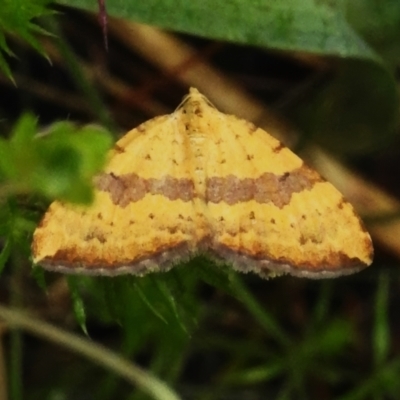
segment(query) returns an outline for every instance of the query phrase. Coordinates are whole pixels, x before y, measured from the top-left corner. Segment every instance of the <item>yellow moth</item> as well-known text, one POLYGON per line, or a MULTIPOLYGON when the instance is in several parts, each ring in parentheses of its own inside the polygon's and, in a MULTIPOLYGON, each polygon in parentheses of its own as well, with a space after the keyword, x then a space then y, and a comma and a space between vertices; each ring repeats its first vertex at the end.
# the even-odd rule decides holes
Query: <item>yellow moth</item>
POLYGON ((79 207, 56 202, 52 204, 35 232, 32 247, 34 262, 54 271, 95 275, 142 274, 167 270, 199 253, 204 253, 231 264, 235 270, 256 273, 264 277, 284 273, 313 278, 333 277, 358 271, 372 262, 373 249, 370 237, 353 208, 334 187, 313 170, 305 165, 301 159, 265 131, 244 120, 220 112, 201 94, 194 88, 174 113, 149 120, 129 132, 118 141, 110 154, 107 166, 94 180, 96 190, 94 203, 88 207, 79 207))

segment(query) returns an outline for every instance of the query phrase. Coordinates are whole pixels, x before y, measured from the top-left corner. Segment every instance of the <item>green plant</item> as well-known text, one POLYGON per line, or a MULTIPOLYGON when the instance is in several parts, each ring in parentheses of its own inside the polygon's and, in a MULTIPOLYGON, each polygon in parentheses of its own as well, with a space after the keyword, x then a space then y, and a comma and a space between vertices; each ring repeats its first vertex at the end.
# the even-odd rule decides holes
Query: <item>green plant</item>
MULTIPOLYGON (((334 282, 295 282, 289 278, 265 281, 238 276, 227 267, 217 267, 209 260, 200 257, 168 273, 140 278, 127 277, 101 278, 71 277, 67 281, 76 320, 88 336, 98 327, 110 331, 112 354, 91 347, 97 365, 107 365, 111 372, 100 371, 90 361, 72 360, 64 374, 57 375, 48 367, 51 383, 29 385, 30 390, 23 392, 22 370, 25 341, 18 330, 12 332, 6 342, 11 400, 26 398, 74 398, 78 393, 98 399, 124 398, 139 399, 145 396, 119 380, 132 365, 121 365, 116 353, 127 359, 135 359, 186 398, 213 399, 234 397, 236 392, 244 399, 248 389, 264 398, 289 399, 327 398, 354 399, 375 399, 398 398, 400 359, 391 335, 390 304, 391 286, 388 272, 365 272, 361 276, 334 282), (195 370, 196 379, 186 378, 189 369, 195 370), (212 359, 215 364, 198 367, 212 359), (369 315, 360 323, 358 315, 369 315)), ((316 141, 341 154, 364 154, 391 143, 398 128, 398 97, 394 69, 400 57, 396 44, 400 15, 399 2, 351 1, 231 1, 227 2, 159 0, 145 1, 107 0, 107 9, 110 14, 194 35, 283 51, 307 52, 333 58, 338 66, 336 75, 323 90, 317 90, 311 101, 295 113, 298 121, 316 141), (352 113, 345 112, 353 103, 357 104, 352 113)), ((53 124, 45 130, 37 128, 37 118, 27 111, 15 125, 8 138, 0 139, 0 230, 3 246, 0 255, 0 272, 12 283, 4 296, 12 306, 37 311, 39 304, 30 306, 24 281, 29 267, 29 245, 32 232, 48 202, 52 200, 90 202, 90 179, 101 168, 111 141, 108 133, 96 126, 79 127, 66 121, 53 124)), ((112 126, 109 115, 96 91, 86 80, 76 56, 62 37, 47 1, 8 1, 0 9, 0 68, 12 80, 9 56, 13 54, 4 36, 12 32, 45 54, 35 34, 53 35, 80 93, 87 98, 98 119, 106 126, 112 126)), ((66 344, 83 356, 86 341, 67 336, 16 312, 0 307, 0 318, 47 339, 66 344)), ((163 386, 157 393, 151 389, 160 385, 140 373, 130 375, 143 391, 164 400, 175 396, 163 386)), ((43 297, 54 280, 35 267, 32 272, 43 297)), ((65 0, 64 4, 96 10, 95 0, 65 0)), ((98 343, 109 339, 93 337, 98 343)), ((44 355, 51 358, 47 346, 44 355)))

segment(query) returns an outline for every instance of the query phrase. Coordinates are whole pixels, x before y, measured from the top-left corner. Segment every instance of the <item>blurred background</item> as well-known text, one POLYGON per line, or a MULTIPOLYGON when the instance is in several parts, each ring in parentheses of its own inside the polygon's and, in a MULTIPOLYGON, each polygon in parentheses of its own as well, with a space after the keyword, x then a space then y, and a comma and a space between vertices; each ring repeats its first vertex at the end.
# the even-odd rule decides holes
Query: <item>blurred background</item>
POLYGON ((400 155, 399 114, 400 4, 396 1, 272 2, 232 2, 151 0, 147 2, 108 0, 106 4, 92 0, 72 0, 50 5, 44 0, 5 3, 0 15, 0 69, 0 196, 2 203, 0 214, 0 400, 41 399, 172 399, 166 392, 153 396, 144 393, 154 382, 129 383, 117 368, 102 368, 106 357, 98 347, 95 360, 64 339, 61 332, 66 331, 107 348, 161 379, 182 399, 222 400, 295 399, 400 399, 399 238, 400 155), (222 111, 250 120, 284 142, 337 187, 360 213, 373 239, 376 257, 372 266, 355 275, 331 280, 307 280, 287 276, 269 280, 233 273, 228 266, 218 267, 202 256, 167 273, 138 278, 130 277, 107 278, 67 277, 33 268, 29 250, 32 232, 52 199, 90 202, 90 177, 82 166, 81 157, 91 157, 90 174, 97 172, 107 147, 127 131, 152 117, 173 112, 192 85, 205 95, 222 111), (50 147, 36 142, 31 137, 50 133, 56 138, 50 147), (94 135, 80 143, 71 138, 86 129, 94 135), (53 338, 43 326, 43 320, 59 327, 53 338))

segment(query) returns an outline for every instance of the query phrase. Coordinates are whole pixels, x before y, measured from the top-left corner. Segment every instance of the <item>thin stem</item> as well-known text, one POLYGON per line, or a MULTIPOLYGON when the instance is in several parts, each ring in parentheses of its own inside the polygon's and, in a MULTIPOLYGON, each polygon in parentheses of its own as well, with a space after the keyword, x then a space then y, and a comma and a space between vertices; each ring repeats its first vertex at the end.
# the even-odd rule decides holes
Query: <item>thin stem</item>
POLYGON ((0 400, 7 400, 8 396, 7 395, 7 380, 5 358, 3 342, 4 336, 2 327, 0 324, 0 400))
POLYGON ((73 334, 59 329, 47 323, 31 317, 18 310, 5 307, 0 305, 0 318, 4 320, 11 326, 23 329, 35 335, 56 343, 70 349, 74 352, 83 356, 123 377, 134 386, 138 386, 140 389, 149 394, 155 399, 162 400, 179 400, 180 398, 164 383, 154 376, 148 373, 139 367, 102 346, 73 334))
MULTIPOLYGON (((18 329, 14 329, 10 334, 9 370, 10 398, 13 400, 22 400, 24 395, 23 394, 22 369, 23 361, 23 342, 22 331, 18 329)), ((13 273, 11 282, 10 301, 13 307, 17 307, 21 308, 23 305, 23 300, 22 291, 23 293, 21 274, 22 269, 21 266, 21 259, 19 255, 14 252, 12 256, 13 262, 13 273)))

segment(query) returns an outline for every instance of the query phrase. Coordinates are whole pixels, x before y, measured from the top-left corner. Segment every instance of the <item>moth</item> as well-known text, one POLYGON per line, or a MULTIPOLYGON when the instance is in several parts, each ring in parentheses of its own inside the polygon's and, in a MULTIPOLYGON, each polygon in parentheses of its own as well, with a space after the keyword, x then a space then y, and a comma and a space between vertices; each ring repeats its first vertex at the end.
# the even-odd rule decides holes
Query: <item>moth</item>
POLYGON ((118 141, 110 153, 107 166, 94 180, 95 190, 95 202, 88 207, 65 204, 57 201, 52 204, 34 233, 32 248, 34 262, 49 270, 75 274, 106 275, 133 274, 138 275, 167 270, 199 253, 204 253, 230 264, 236 271, 256 273, 263 277, 288 273, 296 276, 314 278, 334 277, 353 273, 371 264, 373 255, 371 238, 353 208, 334 187, 277 140, 250 122, 220 112, 197 90, 193 88, 173 114, 153 118, 130 131, 118 141))

